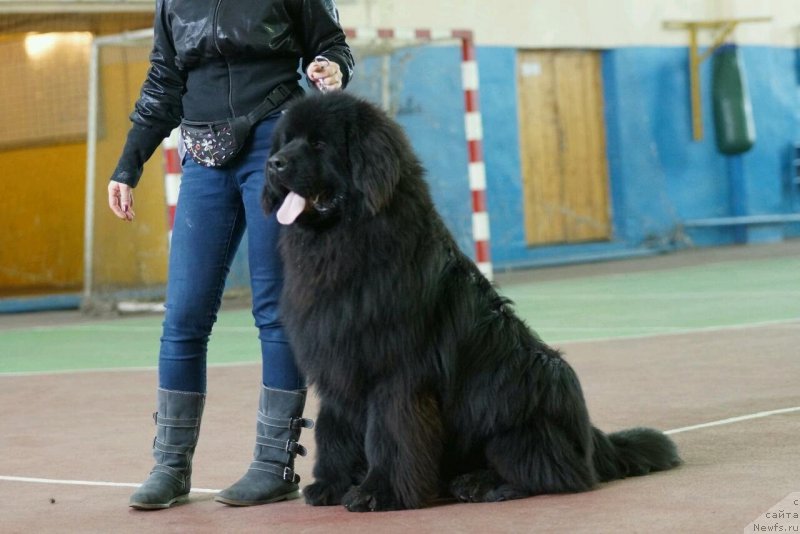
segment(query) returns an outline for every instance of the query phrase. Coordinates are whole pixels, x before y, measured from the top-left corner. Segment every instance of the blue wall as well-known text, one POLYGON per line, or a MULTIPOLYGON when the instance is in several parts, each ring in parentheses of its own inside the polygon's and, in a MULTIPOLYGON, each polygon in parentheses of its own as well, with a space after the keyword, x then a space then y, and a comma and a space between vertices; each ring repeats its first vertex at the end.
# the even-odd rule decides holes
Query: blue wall
MULTIPOLYGON (((710 87, 710 60, 702 64, 701 79, 705 135, 702 141, 692 142, 687 53, 685 48, 626 48, 604 52, 603 63, 609 162, 616 225, 620 238, 633 245, 667 235, 683 220, 732 216, 730 181, 739 167, 745 196, 742 215, 786 213, 797 210, 797 188, 791 186, 790 167, 791 144, 800 142, 800 114, 794 50, 763 47, 744 47, 741 51, 746 76, 749 84, 757 137, 754 147, 742 156, 725 156, 716 150, 710 87)), ((687 229, 689 236, 696 245, 716 245, 734 242, 735 229, 730 226, 714 229, 687 229)), ((746 237, 751 242, 779 240, 797 234, 797 225, 750 228, 746 237)))
MULTIPOLYGON (((635 47, 607 50, 602 53, 606 129, 612 212, 613 238, 611 242, 570 245, 527 247, 524 232, 516 77, 516 48, 480 47, 477 52, 479 67, 492 258, 496 270, 654 253, 690 242, 701 247, 734 243, 736 226, 705 229, 681 228, 684 220, 731 216, 730 170, 739 168, 745 197, 743 215, 800 212, 800 190, 791 183, 791 145, 800 142, 800 62, 797 49, 746 46, 741 50, 753 106, 757 137, 754 148, 736 159, 720 154, 716 148, 711 97, 711 60, 702 65, 704 140, 692 141, 687 49, 679 47, 635 47)), ((394 52, 390 64, 390 90, 398 118, 426 167, 436 205, 466 254, 474 255, 471 233, 471 209, 463 115, 464 111, 459 48, 455 46, 411 47, 394 52)), ((381 58, 365 57, 358 59, 356 75, 349 90, 380 103, 381 99, 381 58)), ((773 241, 800 235, 800 224, 748 228, 744 237, 749 242, 773 241)), ((246 270, 237 259, 230 283, 246 285, 246 270)))
MULTIPOLYGON (((648 253, 691 242, 699 247, 734 243, 737 227, 683 228, 682 221, 733 215, 730 183, 738 169, 744 196, 742 215, 779 214, 800 211, 800 195, 791 175, 791 146, 800 141, 800 92, 797 49, 767 47, 742 47, 741 54, 751 95, 757 135, 755 146, 742 156, 727 157, 716 150, 711 97, 711 60, 703 63, 701 73, 705 135, 703 141, 692 141, 687 49, 682 47, 631 47, 604 51, 602 57, 613 231, 612 242, 575 245, 527 247, 524 234, 516 76, 516 48, 484 47, 478 49, 488 200, 491 225, 491 253, 496 269, 648 253)), ((393 75, 403 82, 399 118, 429 171, 429 177, 437 204, 465 251, 471 254, 469 195, 464 138, 458 49, 451 46, 403 50, 402 60, 392 64, 393 75)), ((748 242, 773 241, 800 235, 800 224, 750 227, 744 235, 748 242)), ((375 99, 376 92, 364 91, 357 80, 375 80, 375 64, 363 60, 353 89, 375 99)))

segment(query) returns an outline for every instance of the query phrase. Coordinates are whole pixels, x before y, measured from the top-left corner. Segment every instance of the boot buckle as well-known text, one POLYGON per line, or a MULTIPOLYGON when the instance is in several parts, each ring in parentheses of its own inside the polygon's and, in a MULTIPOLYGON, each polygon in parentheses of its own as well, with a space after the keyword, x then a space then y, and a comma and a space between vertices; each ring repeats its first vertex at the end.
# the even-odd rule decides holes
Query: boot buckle
POLYGON ((283 474, 283 480, 290 482, 295 482, 295 476, 296 476, 292 468, 288 466, 287 465, 284 469, 283 474))

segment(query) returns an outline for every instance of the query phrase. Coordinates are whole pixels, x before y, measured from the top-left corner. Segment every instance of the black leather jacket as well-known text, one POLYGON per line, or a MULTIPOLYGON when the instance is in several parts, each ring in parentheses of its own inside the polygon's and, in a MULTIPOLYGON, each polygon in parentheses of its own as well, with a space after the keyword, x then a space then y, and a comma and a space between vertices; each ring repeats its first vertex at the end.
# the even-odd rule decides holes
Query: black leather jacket
POLYGON ((142 167, 162 141, 182 120, 212 121, 246 114, 263 101, 269 91, 279 84, 287 82, 297 84, 301 77, 297 69, 301 60, 303 72, 316 55, 322 55, 340 65, 345 86, 352 75, 354 61, 339 22, 334 0, 157 0, 154 28, 154 43, 150 58, 151 65, 131 117, 133 123, 117 167, 110 179, 135 187, 142 173, 142 167))

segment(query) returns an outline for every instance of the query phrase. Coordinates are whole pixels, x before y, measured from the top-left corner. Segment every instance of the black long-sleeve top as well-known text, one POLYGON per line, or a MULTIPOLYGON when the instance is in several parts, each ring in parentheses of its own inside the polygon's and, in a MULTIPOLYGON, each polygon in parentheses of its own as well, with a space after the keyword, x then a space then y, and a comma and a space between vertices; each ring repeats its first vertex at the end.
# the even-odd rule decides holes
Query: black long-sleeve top
POLYGON ((150 59, 151 66, 131 116, 132 125, 120 159, 111 179, 135 187, 142 173, 142 167, 165 137, 184 119, 196 121, 211 121, 243 115, 255 108, 275 86, 285 82, 299 82, 298 62, 304 71, 318 54, 340 64, 344 87, 352 76, 354 61, 339 21, 334 0, 157 0, 154 28, 154 41, 150 59))

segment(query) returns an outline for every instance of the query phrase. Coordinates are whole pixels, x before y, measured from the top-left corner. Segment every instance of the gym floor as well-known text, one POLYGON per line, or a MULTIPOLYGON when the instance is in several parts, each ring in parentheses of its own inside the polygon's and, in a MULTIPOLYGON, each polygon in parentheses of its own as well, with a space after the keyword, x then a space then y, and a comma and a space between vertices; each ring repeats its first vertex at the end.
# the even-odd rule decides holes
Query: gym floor
MULTIPOLYGON (((645 424, 671 433, 686 463, 677 470, 609 483, 583 494, 543 496, 495 504, 442 503, 421 510, 367 514, 352 514, 340 507, 312 508, 298 500, 250 508, 232 508, 213 502, 213 492, 235 481, 246 470, 252 452, 259 382, 258 344, 249 311, 236 302, 225 302, 209 348, 209 391, 189 502, 160 512, 138 512, 127 508, 128 495, 150 470, 160 315, 97 319, 70 312, 0 315, 0 532, 354 532, 739 532, 778 522, 787 531, 800 531, 798 520, 785 517, 771 520, 764 514, 800 488, 800 242, 778 244, 690 250, 650 258, 514 272, 496 276, 500 291, 515 301, 518 313, 549 343, 560 348, 579 374, 595 425, 607 432, 645 424)), ((296 462, 303 484, 310 480, 314 452, 313 431, 305 431, 300 441, 309 447, 309 456, 296 462)), ((305 415, 314 418, 319 404, 312 396, 305 415)))

